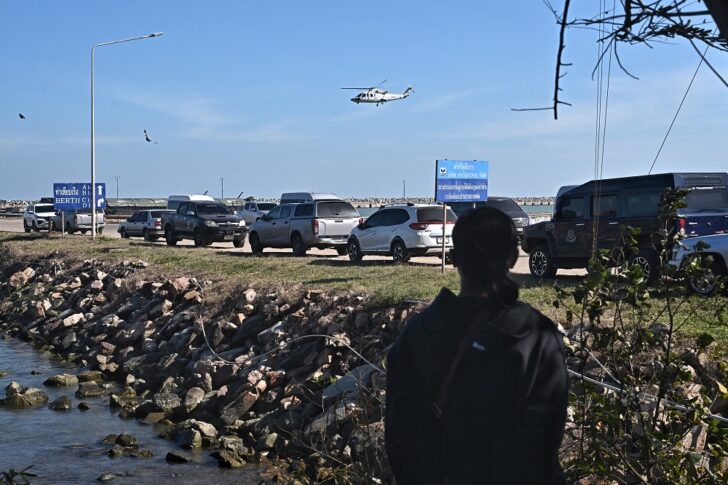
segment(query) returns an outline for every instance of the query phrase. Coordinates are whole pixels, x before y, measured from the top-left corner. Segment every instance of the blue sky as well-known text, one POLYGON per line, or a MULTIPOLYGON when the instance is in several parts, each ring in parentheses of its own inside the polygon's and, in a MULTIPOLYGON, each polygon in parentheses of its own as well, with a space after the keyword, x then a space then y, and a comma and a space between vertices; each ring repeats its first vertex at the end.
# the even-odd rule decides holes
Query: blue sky
MULTIPOLYGON (((96 62, 97 175, 114 196, 114 176, 119 176, 121 197, 164 196, 173 193, 220 193, 220 177, 225 177, 225 195, 275 196, 285 191, 314 190, 353 196, 395 196, 401 194, 402 180, 406 178, 408 195, 432 195, 435 158, 490 160, 491 195, 550 195, 561 185, 584 182, 593 176, 596 86, 590 75, 596 59, 595 32, 569 31, 565 59, 574 63, 563 82, 563 98, 575 106, 562 108, 559 122, 547 112, 514 113, 509 108, 547 105, 551 97, 558 29, 541 0, 513 2, 456 1, 343 2, 339 1, 214 1, 0 1, 0 199, 48 196, 53 182, 87 181, 90 177, 90 48, 94 44, 163 30, 164 37, 97 49, 96 62), (378 107, 350 103, 351 93, 338 87, 375 84, 386 78, 389 90, 399 92, 414 83, 416 94, 405 100, 378 107), (159 144, 144 142, 144 128, 159 144)), ((632 80, 616 69, 612 71, 604 172, 607 177, 646 173, 699 59, 687 43, 676 41, 669 45, 622 47, 622 60, 641 80, 632 80)), ((725 171, 728 91, 705 67, 698 76, 655 171, 725 171)), ((714 53, 709 57, 724 74, 728 72, 728 55, 714 53)), ((594 2, 578 2, 588 13, 594 2)))

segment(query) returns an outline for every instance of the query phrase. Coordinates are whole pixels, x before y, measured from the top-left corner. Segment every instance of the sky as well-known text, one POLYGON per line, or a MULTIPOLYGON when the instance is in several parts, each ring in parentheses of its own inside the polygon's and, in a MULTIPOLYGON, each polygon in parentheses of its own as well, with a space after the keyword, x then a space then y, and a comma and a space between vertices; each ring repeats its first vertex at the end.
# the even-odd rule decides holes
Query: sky
MULTIPOLYGON (((399 197, 406 179, 407 196, 431 196, 434 191, 435 159, 489 160, 491 195, 553 195, 561 185, 584 183, 593 178, 597 88, 592 72, 597 56, 596 32, 575 29, 567 32, 565 60, 573 63, 562 83, 562 98, 574 106, 563 106, 556 122, 548 111, 514 112, 511 108, 548 106, 552 97, 558 26, 541 0, 510 2, 401 0, 397 2, 285 1, 64 1, 0 0, 0 199, 28 199, 51 195, 52 183, 90 181, 90 51, 93 44, 163 31, 163 37, 97 48, 95 65, 97 181, 107 183, 109 196, 115 196, 117 177, 120 197, 155 197, 208 191, 218 197, 224 177, 224 195, 269 197, 290 191, 318 191, 358 197, 399 197), (385 79, 390 92, 401 92, 411 83, 416 93, 407 99, 380 106, 355 104, 341 87, 374 85, 385 79), (157 144, 144 141, 144 129, 157 144)), ((687 43, 676 39, 667 44, 620 47, 621 60, 639 80, 611 67, 603 175, 609 177, 646 174, 700 59, 687 43)), ((654 171, 727 171, 728 91, 705 66, 700 70, 654 171)), ((728 54, 711 52, 708 59, 724 74, 728 73, 728 54)), ((581 1, 574 7, 591 16, 597 3, 581 1)))

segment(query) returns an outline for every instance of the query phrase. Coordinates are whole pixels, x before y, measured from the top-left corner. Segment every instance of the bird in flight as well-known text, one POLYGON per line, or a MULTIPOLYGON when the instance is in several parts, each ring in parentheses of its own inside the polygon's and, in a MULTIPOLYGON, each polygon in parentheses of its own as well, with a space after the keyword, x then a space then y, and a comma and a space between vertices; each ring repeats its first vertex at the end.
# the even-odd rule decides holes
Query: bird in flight
POLYGON ((152 140, 148 135, 146 128, 144 131, 145 139, 147 142, 157 144, 157 142, 152 140))
POLYGON ((25 115, 21 114, 23 113, 18 113, 18 115, 21 120, 25 120, 26 119, 25 115))

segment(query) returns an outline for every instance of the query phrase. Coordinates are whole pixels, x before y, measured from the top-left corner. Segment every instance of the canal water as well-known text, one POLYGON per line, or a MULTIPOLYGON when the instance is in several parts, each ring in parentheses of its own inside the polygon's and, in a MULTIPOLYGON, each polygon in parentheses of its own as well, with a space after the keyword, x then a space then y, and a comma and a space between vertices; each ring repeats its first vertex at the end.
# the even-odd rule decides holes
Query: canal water
POLYGON ((154 426, 141 424, 134 420, 122 420, 108 407, 108 397, 83 399, 92 408, 84 413, 77 408, 79 401, 74 395, 76 387, 52 388, 43 386, 43 381, 52 375, 62 373, 77 373, 79 369, 34 349, 30 344, 12 339, 0 340, 0 370, 9 374, 0 378, 0 398, 5 396, 5 387, 13 380, 25 386, 41 388, 50 396, 50 402, 66 394, 74 403, 70 411, 51 411, 47 405, 29 409, 10 409, 0 406, 0 473, 13 468, 18 471, 32 464, 30 471, 39 476, 31 479, 32 483, 47 484, 98 483, 96 479, 105 473, 114 473, 113 484, 158 484, 203 483, 207 485, 218 484, 249 483, 258 484, 261 480, 254 465, 234 470, 218 468, 216 460, 204 451, 193 455, 193 462, 182 464, 168 464, 165 459, 167 452, 179 449, 174 443, 160 438, 154 426), (152 450, 154 457, 146 459, 129 457, 109 458, 106 453, 111 446, 101 443, 106 435, 128 433, 137 437, 141 448, 152 450))

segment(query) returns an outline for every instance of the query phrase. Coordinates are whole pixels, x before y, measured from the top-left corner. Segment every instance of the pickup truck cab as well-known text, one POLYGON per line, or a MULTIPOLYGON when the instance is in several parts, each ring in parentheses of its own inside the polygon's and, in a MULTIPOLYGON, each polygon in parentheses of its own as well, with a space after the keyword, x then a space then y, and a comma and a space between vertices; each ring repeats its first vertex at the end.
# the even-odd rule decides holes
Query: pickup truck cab
POLYGON ((215 242, 231 241, 236 248, 244 246, 247 231, 244 221, 230 212, 226 206, 214 201, 181 201, 176 211, 160 213, 166 244, 173 247, 181 239, 192 239, 197 247, 209 245, 215 242))
POLYGON ((248 226, 251 225, 260 218, 266 214, 278 204, 271 202, 247 201, 241 210, 235 213, 244 220, 248 226))
POLYGON ((304 256, 309 248, 335 248, 340 255, 347 254, 347 241, 351 232, 360 222, 360 214, 350 203, 340 200, 319 200, 300 204, 285 204, 277 206, 250 227, 250 242, 253 253, 260 254, 265 247, 284 248, 292 248, 295 256, 304 256))
MULTIPOLYGON (((71 234, 78 232, 85 234, 92 229, 92 213, 91 209, 68 209, 70 210, 57 211, 53 221, 53 226, 54 230, 62 230, 62 226, 65 226, 65 231, 71 234)), ((97 210, 96 215, 96 230, 98 235, 102 235, 105 224, 105 215, 103 210, 97 210)))
POLYGON ((554 277, 559 268, 587 268, 596 241, 596 249, 612 250, 620 243, 621 225, 640 229, 637 253, 628 255, 632 263, 641 265, 650 283, 658 276, 660 248, 655 246, 655 237, 659 230, 659 205, 662 193, 666 190, 686 190, 685 207, 678 210, 673 229, 687 238, 728 233, 728 173, 669 173, 593 181, 562 191, 556 201, 552 219, 525 227, 521 247, 529 256, 529 268, 532 275, 538 278, 554 277))

